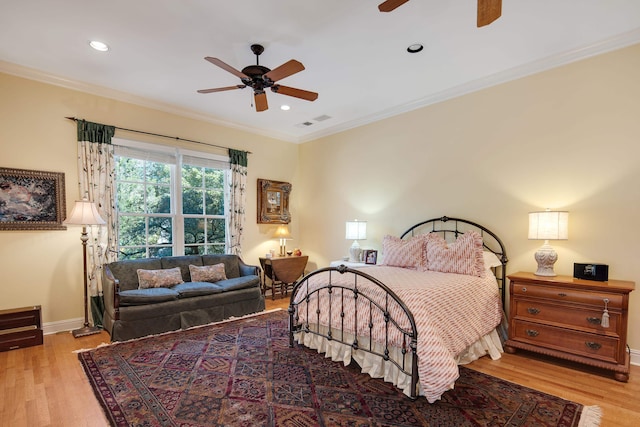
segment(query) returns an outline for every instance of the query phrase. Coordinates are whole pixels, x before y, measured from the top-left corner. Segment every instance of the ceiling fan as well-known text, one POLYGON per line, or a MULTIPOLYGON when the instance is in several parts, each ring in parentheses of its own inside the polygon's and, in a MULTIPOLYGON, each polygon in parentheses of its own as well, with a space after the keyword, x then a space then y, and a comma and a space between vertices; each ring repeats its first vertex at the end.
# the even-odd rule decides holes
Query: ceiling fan
MULTIPOLYGON (((502 0, 478 0, 477 17, 477 27, 482 27, 490 24, 499 18, 501 15, 502 0)), ((379 10, 382 12, 389 12, 409 1, 410 0, 386 0, 378 6, 379 10)))
POLYGON ((218 59, 213 57, 205 57, 205 60, 233 74, 241 79, 242 84, 232 86, 209 89, 198 90, 197 92, 202 94, 238 89, 242 89, 248 86, 252 88, 254 92, 255 107, 258 112, 264 111, 268 109, 268 104, 265 89, 270 88, 272 92, 294 97, 305 100, 312 101, 316 100, 318 96, 317 93, 278 84, 276 82, 301 71, 305 69, 302 63, 293 59, 272 70, 266 67, 259 65, 259 55, 264 52, 264 47, 258 44, 254 44, 250 46, 252 51, 256 56, 256 65, 250 65, 244 68, 240 71, 218 59))

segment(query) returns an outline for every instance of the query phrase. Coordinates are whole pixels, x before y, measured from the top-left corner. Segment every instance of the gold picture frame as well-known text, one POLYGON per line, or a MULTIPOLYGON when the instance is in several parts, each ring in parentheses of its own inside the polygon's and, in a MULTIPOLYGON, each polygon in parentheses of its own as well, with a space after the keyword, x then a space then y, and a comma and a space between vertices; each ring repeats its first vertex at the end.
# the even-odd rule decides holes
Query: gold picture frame
POLYGON ((66 217, 65 188, 64 173, 5 168, 0 168, 0 230, 67 230, 63 222, 66 217))
POLYGON ((291 216, 289 210, 289 197, 292 187, 291 183, 262 179, 257 179, 257 223, 262 224, 288 224, 291 220, 291 216))

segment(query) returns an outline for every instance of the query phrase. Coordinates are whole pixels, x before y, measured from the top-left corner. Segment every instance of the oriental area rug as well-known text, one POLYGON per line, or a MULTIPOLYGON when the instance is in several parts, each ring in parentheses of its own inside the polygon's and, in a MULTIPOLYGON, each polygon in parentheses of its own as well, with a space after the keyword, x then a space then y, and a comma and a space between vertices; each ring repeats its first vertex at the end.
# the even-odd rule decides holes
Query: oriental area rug
POLYGON ((116 343, 81 352, 77 355, 111 426, 182 426, 186 427, 321 426, 447 426, 509 426, 576 427, 580 425, 598 426, 597 407, 588 407, 524 387, 462 367, 454 389, 445 393, 440 401, 430 405, 423 396, 413 402, 392 385, 361 373, 357 365, 344 366, 302 346, 288 347, 288 312, 280 310, 243 318, 121 343, 116 343), (587 415, 597 418, 584 424, 587 415))

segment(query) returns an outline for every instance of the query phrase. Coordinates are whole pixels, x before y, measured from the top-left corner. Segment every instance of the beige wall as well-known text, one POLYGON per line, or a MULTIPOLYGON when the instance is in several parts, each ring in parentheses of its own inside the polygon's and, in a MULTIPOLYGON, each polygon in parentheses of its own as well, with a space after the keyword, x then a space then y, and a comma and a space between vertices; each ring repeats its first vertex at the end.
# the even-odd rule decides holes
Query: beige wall
MULTIPOLYGON (((303 248, 320 267, 346 255, 351 242, 344 240, 344 220, 356 218, 368 221, 368 239, 359 243, 365 248, 379 249, 384 234, 399 235, 415 222, 444 215, 471 219, 492 229, 504 240, 510 260, 507 271, 532 271, 537 267, 532 255, 543 242, 527 240, 527 212, 547 208, 570 210, 570 235, 567 241, 551 242, 559 254, 556 271, 571 276, 574 262, 597 262, 610 264, 610 278, 640 281, 640 142, 640 44, 434 105, 301 145, 299 186, 305 190, 299 197, 303 248)), ((631 294, 629 341, 632 348, 640 349, 640 289, 631 294)))
MULTIPOLYGON (((216 144, 253 152, 249 156, 247 223, 243 244, 245 261, 253 264, 258 263, 258 256, 277 246, 277 242, 271 239, 275 226, 256 225, 256 179, 263 178, 293 182, 293 195, 299 191, 294 181, 299 147, 293 144, 120 102, 0 73, 0 167, 65 172, 67 212, 71 211, 74 200, 78 199, 77 170, 76 125, 65 116, 74 116, 97 122, 216 144)), ((0 309, 12 308, 38 304, 43 306, 43 322, 48 323, 62 322, 82 317, 82 254, 79 228, 69 226, 67 231, 0 231, 0 309)), ((117 137, 174 145, 172 140, 116 131, 117 137)), ((183 147, 226 155, 226 151, 183 142, 183 147)), ((294 196, 291 209, 294 220, 291 225, 293 237, 298 236, 297 204, 294 196)))

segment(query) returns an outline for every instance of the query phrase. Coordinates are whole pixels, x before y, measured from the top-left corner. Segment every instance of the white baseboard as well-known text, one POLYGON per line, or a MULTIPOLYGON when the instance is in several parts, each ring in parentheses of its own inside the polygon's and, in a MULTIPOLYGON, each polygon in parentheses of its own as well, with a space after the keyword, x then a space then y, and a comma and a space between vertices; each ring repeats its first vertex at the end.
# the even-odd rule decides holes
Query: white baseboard
POLYGON ((84 318, 76 318, 74 319, 69 319, 61 321, 52 322, 48 322, 43 324, 43 334, 48 335, 57 333, 62 332, 69 331, 80 328, 84 325, 84 318))
POLYGON ((630 349, 630 362, 633 366, 634 365, 640 366, 640 350, 630 349))

